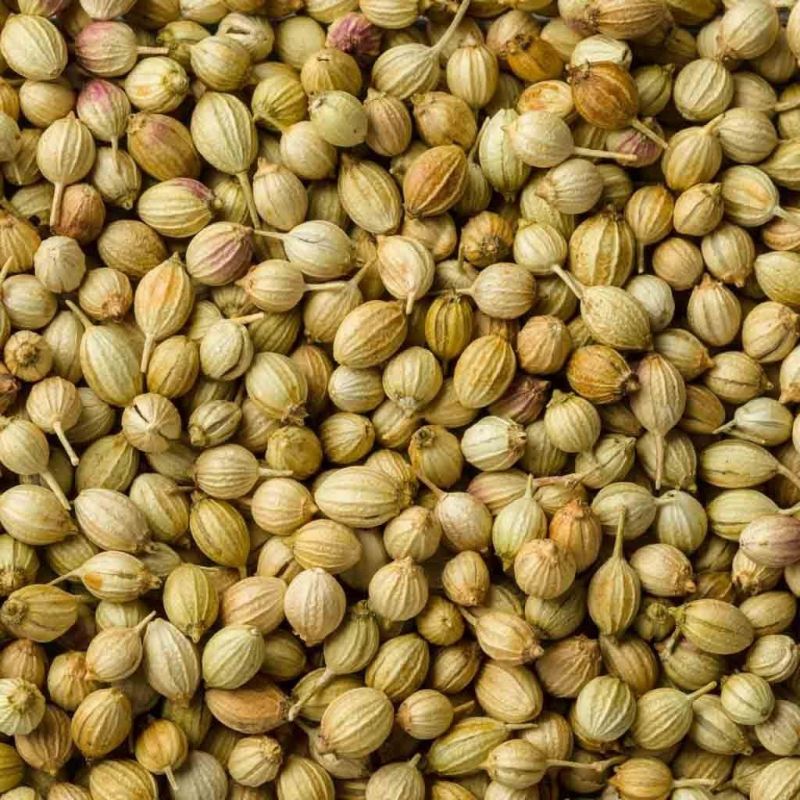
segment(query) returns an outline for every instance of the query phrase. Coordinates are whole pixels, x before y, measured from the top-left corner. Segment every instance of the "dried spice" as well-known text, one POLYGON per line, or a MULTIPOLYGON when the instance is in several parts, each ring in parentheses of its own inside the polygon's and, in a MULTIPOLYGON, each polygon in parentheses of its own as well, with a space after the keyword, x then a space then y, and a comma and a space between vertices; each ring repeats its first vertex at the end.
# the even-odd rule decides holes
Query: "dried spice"
POLYGON ((627 800, 794 800, 800 784, 796 613, 800 582, 800 421, 800 365, 796 63, 800 50, 800 13, 763 0, 464 0, 444 4, 407 0, 186 0, 22 0, 8 14, 0 8, 0 525, 0 731, 0 793, 12 800, 154 800, 160 795, 217 800, 519 800, 561 793, 627 800))

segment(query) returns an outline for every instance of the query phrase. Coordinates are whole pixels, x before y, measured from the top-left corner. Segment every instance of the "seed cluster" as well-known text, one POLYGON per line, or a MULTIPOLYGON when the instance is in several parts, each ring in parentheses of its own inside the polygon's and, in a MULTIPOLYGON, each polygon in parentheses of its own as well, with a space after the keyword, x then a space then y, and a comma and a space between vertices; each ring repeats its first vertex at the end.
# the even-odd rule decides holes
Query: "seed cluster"
POLYGON ((800 799, 800 414, 800 4, 762 0, 4 0, 0 22, 0 795, 8 800, 785 800, 800 799))

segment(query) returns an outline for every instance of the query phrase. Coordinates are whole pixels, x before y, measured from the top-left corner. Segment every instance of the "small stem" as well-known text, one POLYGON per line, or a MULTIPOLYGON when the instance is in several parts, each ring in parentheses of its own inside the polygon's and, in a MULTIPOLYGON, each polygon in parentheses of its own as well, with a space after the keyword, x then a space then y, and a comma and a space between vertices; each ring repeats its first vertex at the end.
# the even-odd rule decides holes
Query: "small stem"
POLYGON ((411 293, 406 297, 405 308, 405 312, 407 316, 411 314, 413 310, 414 302, 415 304, 416 299, 413 293, 411 293))
POLYGON ((595 463, 595 465, 589 467, 582 472, 577 474, 577 483, 583 482, 588 478, 598 473, 603 468, 604 464, 595 463))
POLYGON ((525 498, 530 499, 533 497, 534 489, 534 479, 533 475, 529 473, 528 478, 526 483, 526 487, 524 495, 525 498))
POLYGON ((532 484, 538 488, 543 486, 554 485, 563 483, 572 484, 579 482, 582 477, 580 473, 569 473, 564 475, 546 476, 532 479, 532 484))
POLYGON ((177 792, 179 787, 175 779, 173 771, 171 767, 167 767, 164 772, 167 781, 172 789, 177 792))
POLYGON ((663 650, 667 655, 671 655, 676 647, 681 635, 681 631, 677 624, 670 637, 664 641, 663 650))
POLYGON ((79 463, 79 458, 66 436, 60 421, 56 421, 53 426, 53 429, 68 457, 72 466, 77 466, 79 463))
POLYGON ((421 471, 417 470, 416 475, 417 479, 436 496, 437 500, 441 500, 447 494, 442 489, 430 481, 421 471))
POLYGON ((111 144, 112 156, 115 165, 119 166, 119 136, 113 136, 110 141, 111 144))
POLYGON ((457 706, 453 707, 453 711, 454 715, 459 713, 468 712, 472 711, 475 707, 475 701, 470 700, 457 706))
POLYGON ((632 163, 638 160, 638 157, 634 154, 611 151, 606 151, 597 149, 574 146, 573 149, 573 154, 589 158, 609 158, 628 163, 632 163))
POLYGON ((668 147, 668 143, 660 136, 645 125, 638 119, 634 118, 630 123, 631 127, 641 133, 664 150, 668 147))
POLYGON ((474 626, 478 623, 478 618, 474 616, 471 612, 464 607, 459 607, 460 612, 464 618, 470 625, 474 626))
POLYGON ((622 763, 627 760, 628 756, 624 755, 618 755, 604 760, 599 762, 594 762, 597 767, 601 769, 605 769, 611 766, 622 763))
POLYGON ((788 100, 777 103, 773 106, 773 110, 777 113, 781 113, 787 111, 792 110, 796 108, 800 105, 800 96, 796 99, 792 100, 788 100))
POLYGON ((280 240, 284 240, 288 235, 288 234, 275 231, 271 231, 255 228, 253 230, 253 234, 267 238, 271 238, 280 240))
POLYGON ((713 779, 709 778, 686 778, 673 781, 673 788, 698 786, 713 787, 717 782, 713 779))
POLYGON ((583 297, 583 288, 579 282, 570 274, 559 265, 553 264, 552 269, 553 273, 559 277, 576 296, 580 301, 583 297))
POLYGON ((796 225, 800 225, 800 211, 788 209, 785 209, 777 205, 773 213, 778 218, 796 225))
POLYGON ((341 289, 348 285, 348 281, 329 281, 317 284, 306 284, 304 290, 306 292, 333 290, 341 289))
POLYGON ((305 697, 295 702, 289 709, 287 716, 288 721, 294 721, 307 702, 319 691, 329 685, 336 676, 334 672, 326 668, 319 681, 314 687, 312 691, 305 697))
POLYGON ((70 504, 63 491, 53 475, 48 468, 40 473, 39 473, 48 486, 58 499, 61 504, 66 510, 70 510, 70 504))
POLYGON ((645 272, 645 244, 637 239, 636 243, 637 257, 637 271, 640 275, 645 272))
POLYGON ((358 287, 360 283, 366 274, 370 266, 365 264, 354 273, 353 276, 348 279, 348 283, 353 286, 358 287))
POLYGON ((462 0, 461 4, 458 9, 452 21, 439 40, 431 49, 434 54, 438 56, 442 51, 451 37, 453 36, 468 10, 471 0, 462 0))
POLYGON ((152 353, 156 344, 155 338, 151 335, 147 335, 145 339, 140 368, 141 373, 146 373, 152 353))
POLYGON ((422 753, 417 753, 408 761, 408 765, 413 768, 416 768, 422 757, 422 753))
POLYGON ((169 48, 157 46, 138 46, 136 49, 137 55, 168 56, 170 52, 169 48))
POLYGON ((613 765, 625 760, 626 756, 618 756, 604 760, 595 762, 584 763, 566 760, 554 759, 548 759, 547 762, 548 767, 560 767, 580 769, 588 769, 596 771, 602 771, 613 765))
POLYGON ((712 434, 718 434, 723 433, 736 427, 737 422, 734 418, 720 426, 712 431, 712 434))
POLYGON ((242 171, 236 174, 238 180, 244 194, 247 206, 252 223, 255 229, 258 229, 262 224, 255 205, 252 188, 247 172, 242 171))
POLYGON ((796 486, 800 489, 800 478, 793 472, 778 462, 776 469, 777 473, 781 475, 786 478, 796 486))
POLYGON ((51 229, 58 225, 60 217, 61 209, 65 187, 63 183, 58 182, 54 184, 54 193, 51 207, 51 211, 49 224, 51 229))
POLYGON ((144 629, 156 616, 156 611, 152 611, 134 627, 134 630, 138 632, 144 629))
POLYGON ((777 512, 778 514, 790 516, 800 512, 800 502, 799 502, 785 509, 779 509, 777 512))
POLYGON ((520 731, 529 730, 538 727, 533 723, 522 723, 514 724, 506 723, 505 727, 507 731, 520 731))
POLYGON ((259 467, 258 472, 259 476, 267 478, 280 477, 292 477, 295 473, 291 470, 282 470, 265 467, 259 467))
POLYGON ((459 273, 463 268, 464 263, 465 259, 463 242, 459 246, 457 256, 457 266, 459 273))
POLYGON ((258 321, 264 318, 266 312, 258 312, 248 315, 230 318, 229 321, 234 322, 241 325, 246 325, 250 323, 258 321))
POLYGON ((2 297, 2 287, 10 271, 13 264, 13 258, 9 257, 5 262, 0 272, 0 297, 2 297))
POLYGON ((627 516, 627 510, 624 508, 620 509, 615 537, 615 542, 612 557, 615 558, 620 559, 624 558, 623 554, 624 540, 624 527, 627 516))
POLYGON ((93 324, 86 314, 71 300, 67 299, 65 303, 70 310, 76 315, 86 331, 93 327, 93 324))
POLYGON ((665 440, 664 435, 657 433, 655 436, 655 447, 656 465, 654 485, 656 489, 660 489, 662 484, 664 463, 665 454, 664 451, 665 440))
POLYGON ((692 702, 699 697, 704 695, 711 691, 716 687, 717 683, 716 681, 711 681, 702 687, 685 696, 689 702, 692 702))

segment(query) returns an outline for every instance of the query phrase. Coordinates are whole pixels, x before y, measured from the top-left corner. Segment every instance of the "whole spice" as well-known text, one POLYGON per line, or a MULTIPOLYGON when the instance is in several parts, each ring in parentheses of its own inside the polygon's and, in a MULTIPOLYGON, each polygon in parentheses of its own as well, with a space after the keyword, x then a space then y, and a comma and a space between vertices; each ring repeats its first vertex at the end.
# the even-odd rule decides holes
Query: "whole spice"
POLYGON ((642 304, 630 294, 615 286, 582 286, 573 277, 558 266, 554 266, 553 270, 564 281, 566 285, 580 300, 583 320, 595 340, 619 350, 637 350, 646 349, 650 346, 652 339, 649 319, 642 304), (615 326, 610 324, 611 319, 617 320, 615 326))
POLYGON ((186 735, 178 725, 167 719, 158 719, 149 724, 139 735, 136 740, 134 751, 137 762, 150 772, 157 775, 164 774, 173 790, 178 787, 174 775, 174 771, 182 766, 188 754, 188 743, 186 735))
POLYGON ((571 71, 570 78, 576 110, 588 122, 604 130, 618 130, 630 125, 662 147, 666 147, 666 142, 637 119, 638 105, 638 92, 632 76, 622 67, 609 61, 604 61, 596 64, 583 64, 571 71))
POLYGON ((555 793, 632 800, 794 800, 798 792, 798 646, 794 623, 800 591, 800 424, 795 419, 800 390, 796 55, 800 54, 800 13, 763 0, 460 0, 261 0, 137 0, 22 0, 0 14, 0 456, 4 472, 0 504, 0 730, 0 793, 12 800, 153 800, 167 787, 172 798, 223 800, 530 800, 555 793))
POLYGON ((614 550, 611 556, 593 575, 589 584, 587 598, 587 606, 589 614, 601 633, 612 636, 621 634, 632 624, 638 612, 641 599, 641 591, 639 578, 635 570, 624 558, 623 549, 625 534, 626 514, 623 509, 619 514, 615 539, 614 550))
POLYGON ((88 695, 77 708, 71 722, 71 734, 76 746, 84 756, 91 758, 102 757, 116 748, 130 733, 132 721, 132 712, 130 703, 126 695, 117 688, 97 689, 88 695))
POLYGON ((702 599, 690 602, 674 611, 674 615, 677 627, 691 642, 707 652, 725 655, 740 652, 748 647, 753 639, 752 627, 742 612, 736 607, 718 600, 710 599, 702 599))

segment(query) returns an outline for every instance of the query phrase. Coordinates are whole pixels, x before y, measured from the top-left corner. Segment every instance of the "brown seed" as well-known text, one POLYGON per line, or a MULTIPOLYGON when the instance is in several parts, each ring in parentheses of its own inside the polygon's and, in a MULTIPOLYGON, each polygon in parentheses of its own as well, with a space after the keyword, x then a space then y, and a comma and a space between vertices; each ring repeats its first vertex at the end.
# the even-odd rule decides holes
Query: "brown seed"
POLYGON ((467 161, 463 150, 455 145, 441 145, 429 149, 413 162, 403 181, 403 195, 407 213, 413 217, 427 217, 442 213, 449 209, 460 199, 465 187, 467 168, 467 161))
POLYGON ((537 675, 548 693, 556 697, 575 698, 589 681, 599 674, 602 664, 598 643, 580 635, 564 639, 549 646, 535 664, 537 675))
POLYGON ((582 65, 570 73, 570 78, 576 110, 588 122, 604 130, 617 130, 631 125, 650 137, 663 148, 667 144, 637 120, 639 102, 637 89, 634 80, 624 68, 611 62, 582 65))
POLYGON ((289 706, 288 699, 276 686, 265 678, 258 676, 243 687, 234 690, 212 689, 206 692, 205 697, 206 703, 213 716, 223 724, 241 733, 249 735, 266 733, 282 724, 286 720, 289 706))
POLYGON ((619 401, 627 392, 635 392, 638 388, 638 379, 620 354, 611 347, 603 345, 588 345, 575 351, 567 365, 567 377, 574 391, 595 403, 609 403, 619 401))

